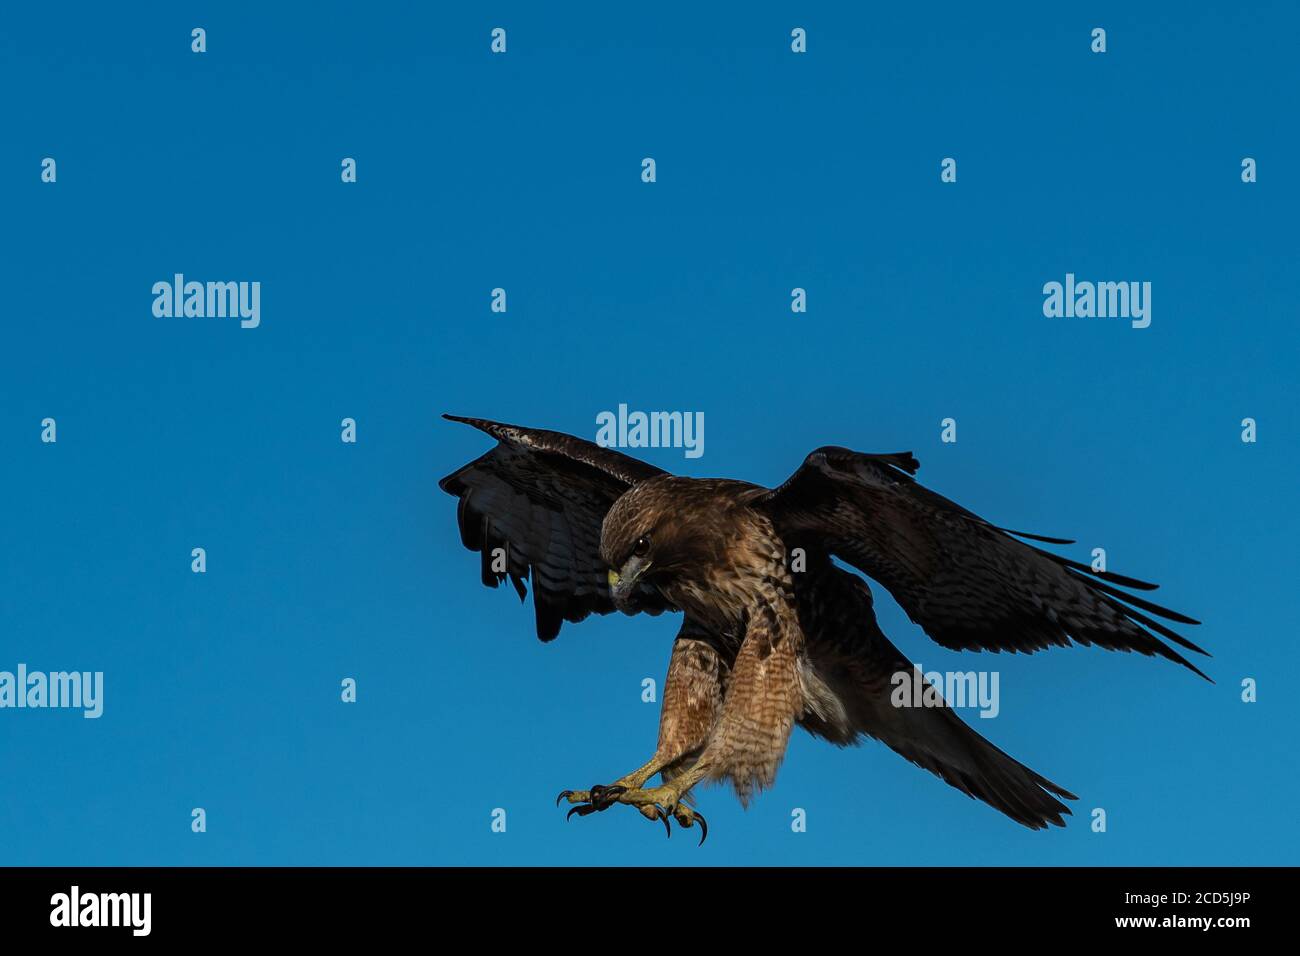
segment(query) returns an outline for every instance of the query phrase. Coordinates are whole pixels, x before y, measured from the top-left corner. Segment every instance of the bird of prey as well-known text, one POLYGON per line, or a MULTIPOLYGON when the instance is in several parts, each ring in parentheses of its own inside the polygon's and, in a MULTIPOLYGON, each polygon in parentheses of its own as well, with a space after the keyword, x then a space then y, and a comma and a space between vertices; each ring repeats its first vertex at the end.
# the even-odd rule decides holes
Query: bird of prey
POLYGON ((1156 586, 1070 560, 1024 542, 1073 543, 998 527, 916 482, 917 461, 910 452, 871 455, 829 445, 813 451, 787 481, 772 489, 734 480, 685 478, 569 434, 446 415, 495 437, 496 447, 441 480, 440 488, 458 499, 458 526, 464 546, 481 554, 481 581, 494 588, 508 579, 523 600, 531 577, 537 637, 554 640, 564 621, 579 622, 591 614, 679 611, 685 616, 668 661, 656 749, 643 765, 611 783, 559 794, 580 817, 623 803, 665 826, 708 826, 687 795, 700 782, 730 781, 742 803, 773 782, 794 725, 841 746, 872 736, 914 763, 1031 829, 1061 826, 1074 795, 1015 760, 971 729, 948 706, 896 707, 892 692, 914 667, 878 628, 868 583, 831 560, 837 558, 884 586, 917 625, 946 649, 1027 652, 1075 643, 1163 657, 1207 676, 1166 642, 1206 655, 1156 617, 1191 625, 1199 622, 1128 592, 1156 586))

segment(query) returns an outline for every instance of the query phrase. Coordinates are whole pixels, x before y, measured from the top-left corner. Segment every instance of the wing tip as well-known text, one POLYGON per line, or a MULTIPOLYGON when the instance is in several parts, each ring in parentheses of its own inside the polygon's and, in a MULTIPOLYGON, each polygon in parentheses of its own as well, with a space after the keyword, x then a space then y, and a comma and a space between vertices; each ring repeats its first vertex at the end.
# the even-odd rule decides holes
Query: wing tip
POLYGON ((920 463, 911 450, 885 454, 878 457, 911 475, 915 475, 919 471, 920 463))
POLYGON ((1009 535, 1045 543, 1060 545, 1071 545, 1077 543, 1075 539, 1067 539, 1058 537, 1041 535, 1033 533, 1024 532, 996 526, 992 526, 996 530, 1009 535))
POLYGON ((501 442, 511 441, 512 434, 519 431, 519 427, 491 420, 473 417, 455 415, 445 412, 440 416, 446 420, 467 425, 476 429, 501 442))
POLYGON ((1185 659, 1182 663, 1199 676, 1213 685, 1217 685, 1217 682, 1199 668, 1187 661, 1185 659))
POLYGON ((910 475, 915 475, 920 467, 920 462, 910 450, 891 453, 874 453, 858 452, 842 446, 827 446, 818 447, 806 457, 805 463, 838 462, 852 462, 858 459, 877 462, 892 466, 910 475))
POLYGON ((482 430, 482 425, 487 424, 484 420, 470 417, 455 415, 444 412, 440 417, 445 420, 469 425, 482 430))
POLYGON ((910 475, 914 475, 919 471, 920 463, 911 450, 902 452, 875 454, 866 456, 896 467, 910 475))

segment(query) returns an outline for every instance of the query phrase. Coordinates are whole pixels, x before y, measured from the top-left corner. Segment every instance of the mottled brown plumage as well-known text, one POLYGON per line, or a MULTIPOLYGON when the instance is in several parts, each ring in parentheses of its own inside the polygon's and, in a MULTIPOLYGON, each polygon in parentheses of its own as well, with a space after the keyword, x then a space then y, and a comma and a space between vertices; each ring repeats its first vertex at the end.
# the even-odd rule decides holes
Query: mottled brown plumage
POLYGON ((1062 825, 1071 794, 1009 757, 962 722, 949 707, 898 707, 891 700, 896 674, 912 675, 912 665, 876 626, 870 589, 860 577, 833 565, 834 556, 882 583, 931 638, 950 648, 1023 652, 1074 642, 1168 658, 1202 673, 1159 636, 1198 653, 1206 653, 1150 615, 1194 625, 1193 620, 1121 590, 1154 588, 1142 581, 1092 569, 1017 540, 1071 543, 1002 530, 914 482, 917 463, 910 453, 871 455, 831 446, 814 451, 790 479, 773 490, 738 481, 685 479, 573 436, 456 417, 498 439, 498 447, 443 479, 439 486, 459 499, 458 519, 464 545, 482 554, 482 581, 493 588, 508 578, 523 598, 531 575, 538 637, 551 641, 562 625, 594 613, 682 611, 685 618, 670 659, 656 750, 647 763, 609 786, 562 793, 581 815, 625 802, 649 817, 690 827, 703 820, 684 800, 695 783, 729 780, 743 802, 773 782, 794 725, 841 745, 872 736, 915 763, 1028 827, 1062 825), (663 786, 645 785, 658 772, 663 786))

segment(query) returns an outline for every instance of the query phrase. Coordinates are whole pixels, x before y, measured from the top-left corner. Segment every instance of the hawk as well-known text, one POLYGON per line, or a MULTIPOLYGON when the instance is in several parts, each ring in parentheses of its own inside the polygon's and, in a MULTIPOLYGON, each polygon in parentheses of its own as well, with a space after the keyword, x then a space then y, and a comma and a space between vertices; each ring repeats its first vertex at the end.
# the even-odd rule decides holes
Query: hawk
POLYGON ((1154 584, 1082 564, 1027 543, 1074 543, 1000 528, 922 486, 913 478, 920 465, 910 452, 871 455, 833 446, 817 448, 780 487, 767 488, 737 480, 685 478, 568 434, 445 415, 496 438, 496 447, 441 480, 440 488, 458 499, 458 523, 463 544, 481 555, 481 581, 493 589, 508 579, 523 601, 531 578, 537 637, 554 640, 565 621, 577 623, 592 614, 680 611, 684 617, 668 663, 656 749, 643 765, 611 783, 559 794, 580 817, 624 803, 665 828, 708 826, 687 795, 700 782, 730 781, 742 803, 773 782, 795 725, 840 746, 872 737, 958 789, 1033 830, 1062 825, 1071 793, 1010 757, 965 724, 941 698, 934 707, 896 706, 892 694, 902 681, 922 678, 876 625, 871 590, 863 578, 837 565, 835 558, 879 582, 934 641, 949 649, 1026 652, 1075 643, 1166 658, 1210 679, 1168 643, 1202 654, 1208 653, 1155 618, 1192 625, 1199 622, 1129 592, 1153 590, 1154 584))

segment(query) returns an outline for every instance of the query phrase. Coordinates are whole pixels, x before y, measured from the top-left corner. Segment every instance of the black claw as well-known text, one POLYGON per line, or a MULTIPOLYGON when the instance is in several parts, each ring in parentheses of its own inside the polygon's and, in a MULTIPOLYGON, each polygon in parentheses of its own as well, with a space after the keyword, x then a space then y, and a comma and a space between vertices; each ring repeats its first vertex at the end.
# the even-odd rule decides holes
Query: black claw
POLYGON ((708 829, 707 822, 703 816, 696 811, 695 817, 701 828, 701 837, 698 845, 702 846, 707 837, 708 829))
MULTIPOLYGON (((620 785, 606 786, 594 783, 589 790, 589 802, 573 805, 566 815, 566 821, 576 815, 582 817, 604 810, 613 805, 621 795, 627 792, 628 788, 620 785)), ((666 837, 671 839, 672 831, 671 822, 676 816, 675 812, 666 810, 662 805, 654 804, 654 818, 664 824, 666 837)), ((707 836, 707 824, 702 815, 696 813, 694 818, 699 820, 701 828, 700 846, 707 836)), ((556 805, 573 794, 572 790, 562 790, 556 799, 556 805)))

